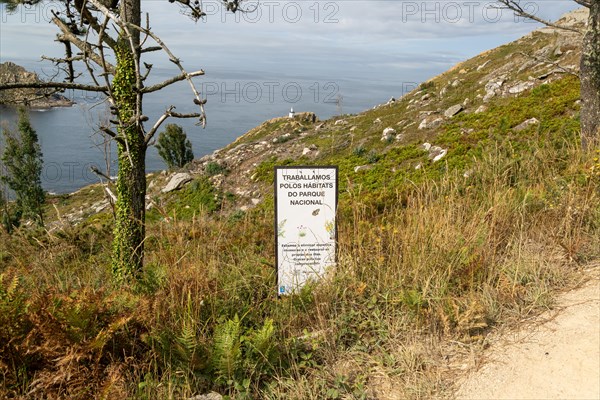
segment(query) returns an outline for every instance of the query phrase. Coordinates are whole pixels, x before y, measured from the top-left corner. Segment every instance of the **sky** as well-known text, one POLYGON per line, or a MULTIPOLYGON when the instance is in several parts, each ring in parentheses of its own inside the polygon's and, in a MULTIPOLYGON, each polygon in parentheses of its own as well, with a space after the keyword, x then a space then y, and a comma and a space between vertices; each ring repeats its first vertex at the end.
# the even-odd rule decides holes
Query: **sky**
MULTIPOLYGON (((457 62, 519 37, 535 28, 537 24, 521 20, 516 23, 511 11, 494 9, 492 1, 402 1, 354 0, 322 1, 312 0, 247 2, 245 7, 254 12, 230 14, 226 12, 217 0, 202 1, 207 17, 196 23, 183 14, 180 7, 165 0, 142 0, 142 8, 149 13, 151 27, 184 62, 189 70, 203 68, 211 76, 238 74, 242 78, 259 74, 279 78, 347 78, 424 80, 431 74, 442 72, 457 62)), ((2 4, 0 11, 0 61, 15 60, 30 64, 39 60, 41 55, 62 56, 62 46, 53 41, 57 29, 48 21, 54 4, 48 2, 33 8, 22 7, 13 14, 8 13, 2 4)), ((541 17, 553 20, 565 12, 576 8, 576 3, 570 0, 523 1, 526 9, 541 17)), ((175 68, 164 57, 153 55, 149 60, 166 69, 175 68)), ((36 70, 43 64, 36 63, 36 70)))

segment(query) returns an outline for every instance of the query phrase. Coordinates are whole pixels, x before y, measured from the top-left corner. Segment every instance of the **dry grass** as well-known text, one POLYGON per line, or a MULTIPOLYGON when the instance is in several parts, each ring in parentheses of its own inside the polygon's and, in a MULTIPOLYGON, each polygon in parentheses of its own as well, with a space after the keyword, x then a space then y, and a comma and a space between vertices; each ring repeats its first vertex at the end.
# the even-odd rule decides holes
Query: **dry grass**
POLYGON ((0 234, 0 398, 140 399, 185 398, 212 390, 237 398, 306 399, 428 399, 451 394, 453 378, 477 359, 472 355, 485 345, 485 335, 495 326, 508 324, 551 307, 555 292, 577 280, 581 266, 600 257, 600 182, 598 153, 583 154, 570 137, 546 143, 535 137, 521 137, 518 149, 508 140, 494 142, 475 158, 468 177, 452 167, 413 183, 407 179, 397 186, 349 181, 339 199, 339 263, 322 282, 307 286, 299 295, 276 299, 272 209, 265 205, 236 218, 204 209, 189 210, 193 218, 154 222, 148 225, 146 264, 142 281, 129 287, 115 287, 109 272, 111 225, 103 218, 52 233, 22 230, 11 236, 0 234))

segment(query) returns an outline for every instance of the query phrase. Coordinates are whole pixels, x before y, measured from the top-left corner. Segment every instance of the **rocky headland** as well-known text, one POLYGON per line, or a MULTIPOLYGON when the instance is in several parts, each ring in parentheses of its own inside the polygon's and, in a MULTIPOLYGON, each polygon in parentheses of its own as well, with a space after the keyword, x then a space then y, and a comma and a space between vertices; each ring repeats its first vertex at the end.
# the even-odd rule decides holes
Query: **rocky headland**
MULTIPOLYGON (((69 107, 73 105, 73 101, 51 89, 33 88, 27 88, 25 89, 13 89, 0 91, 0 105, 22 105, 33 108, 42 109, 57 107, 69 107)), ((36 73, 28 71, 21 66, 9 61, 0 64, 0 84, 15 83, 42 83, 43 81, 36 73)))

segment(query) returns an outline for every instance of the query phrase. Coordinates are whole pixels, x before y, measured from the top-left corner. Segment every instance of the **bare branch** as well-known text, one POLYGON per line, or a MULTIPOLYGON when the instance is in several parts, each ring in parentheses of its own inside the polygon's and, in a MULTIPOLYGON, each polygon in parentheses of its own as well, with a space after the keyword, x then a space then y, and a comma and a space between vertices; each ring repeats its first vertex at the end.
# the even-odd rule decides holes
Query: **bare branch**
POLYGON ((117 133, 113 131, 108 127, 104 126, 100 126, 99 129, 106 134, 112 138, 116 141, 121 144, 125 144, 123 140, 117 133))
POLYGON ((206 73, 202 70, 197 71, 186 74, 183 73, 162 82, 151 86, 145 87, 142 91, 142 93, 151 93, 163 89, 163 88, 180 81, 185 80, 189 77, 203 76, 206 73))
POLYGON ((78 38, 72 33, 67 25, 54 13, 52 21, 61 31, 63 35, 59 35, 59 40, 64 41, 68 41, 73 44, 78 48, 84 53, 84 57, 88 57, 94 62, 100 66, 106 66, 106 70, 112 74, 114 73, 115 68, 110 64, 106 62, 103 58, 93 51, 90 44, 85 42, 78 38))
POLYGON ((104 78, 105 84, 108 89, 108 93, 109 99, 112 99, 112 92, 111 83, 108 77, 110 73, 108 66, 106 62, 106 58, 104 53, 104 49, 102 45, 103 37, 105 33, 106 28, 109 21, 107 17, 104 21, 98 34, 98 49, 99 53, 102 63, 101 67, 102 67, 104 72, 101 76, 104 78))
POLYGON ((100 86, 81 84, 66 82, 21 82, 19 83, 12 83, 0 84, 0 90, 18 89, 27 88, 34 88, 41 89, 45 88, 62 89, 66 89, 81 90, 93 92, 105 92, 109 89, 105 86, 100 86))
POLYGON ((170 117, 179 118, 198 118, 202 115, 198 113, 185 114, 177 113, 173 111, 175 108, 174 106, 170 106, 160 118, 156 122, 151 129, 145 136, 145 143, 148 145, 157 131, 165 120, 166 120, 170 117))
POLYGON ((516 53, 519 54, 526 58, 530 58, 536 61, 537 62, 541 62, 552 65, 561 71, 558 71, 555 70, 549 74, 556 72, 563 72, 574 76, 578 78, 579 78, 579 75, 576 70, 562 66, 558 63, 548 59, 549 58, 543 57, 544 58, 534 56, 534 55, 523 53, 525 52, 520 52, 516 53))
POLYGON ((579 4, 585 7, 590 8, 592 5, 591 1, 587 0, 572 0, 579 4))
POLYGON ((512 10, 516 15, 525 18, 530 19, 543 24, 549 27, 560 29, 577 33, 582 35, 585 33, 577 29, 565 26, 562 26, 538 17, 524 10, 517 0, 496 0, 505 7, 498 7, 512 10))
POLYGON ((50 57, 42 55, 41 59, 45 60, 50 61, 56 64, 62 64, 77 61, 82 61, 85 59, 84 55, 80 54, 81 55, 71 56, 72 57, 58 58, 50 57))
MULTIPOLYGON (((107 180, 107 181, 112 182, 113 180, 113 179, 105 174, 96 167, 97 166, 92 165, 89 169, 97 175, 107 180)), ((115 195, 111 196, 112 197, 115 195)))
MULTIPOLYGON (((201 112, 198 117, 201 125, 205 128, 206 122, 206 116, 204 107, 205 101, 201 99, 200 95, 192 79, 192 75, 186 72, 181 63, 179 59, 175 56, 161 39, 150 30, 137 26, 131 25, 136 29, 145 34, 151 37, 163 50, 169 56, 169 60, 178 66, 181 72, 181 76, 184 76, 184 79, 187 80, 195 97, 194 103, 199 105, 201 112)), ((95 1, 97 0, 90 0, 95 1)))
POLYGON ((162 47, 158 46, 150 46, 152 47, 145 48, 140 50, 140 54, 141 53, 153 52, 162 50, 162 47))
POLYGON ((87 0, 92 4, 101 12, 104 14, 105 18, 110 18, 124 31, 125 35, 129 42, 131 51, 134 56, 133 58, 135 71, 136 87, 136 107, 135 111, 136 123, 139 123, 139 114, 141 109, 142 95, 141 91, 142 85, 142 76, 139 64, 139 50, 136 42, 129 28, 131 24, 124 20, 119 16, 107 8, 98 0, 87 0))

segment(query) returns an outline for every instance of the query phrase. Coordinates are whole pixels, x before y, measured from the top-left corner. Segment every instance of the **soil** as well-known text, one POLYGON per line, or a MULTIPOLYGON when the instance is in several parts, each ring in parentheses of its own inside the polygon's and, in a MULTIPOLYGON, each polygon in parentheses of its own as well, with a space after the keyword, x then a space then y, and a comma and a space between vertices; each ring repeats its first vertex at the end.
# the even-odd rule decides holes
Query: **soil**
POLYGON ((587 268, 586 274, 590 278, 579 287, 559 296, 556 307, 540 316, 517 331, 502 335, 486 350, 482 367, 464 380, 460 385, 456 395, 456 399, 600 399, 600 263, 587 268))

